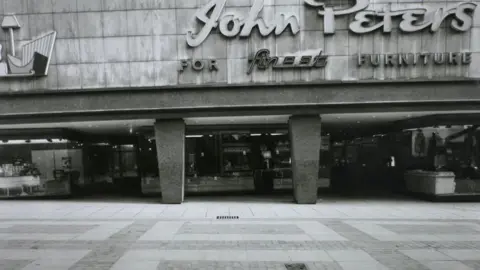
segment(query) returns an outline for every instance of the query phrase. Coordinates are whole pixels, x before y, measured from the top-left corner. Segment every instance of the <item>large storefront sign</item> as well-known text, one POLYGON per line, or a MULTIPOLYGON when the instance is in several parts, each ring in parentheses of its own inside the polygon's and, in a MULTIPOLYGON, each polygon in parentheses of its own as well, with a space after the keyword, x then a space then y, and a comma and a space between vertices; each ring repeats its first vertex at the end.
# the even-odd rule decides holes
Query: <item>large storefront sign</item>
POLYGON ((251 74, 256 66, 259 70, 266 70, 270 68, 275 69, 286 69, 299 68, 303 69, 322 68, 326 66, 328 57, 329 56, 323 55, 323 50, 317 50, 315 55, 308 54, 292 55, 282 57, 276 56, 271 56, 269 49, 262 49, 258 51, 253 55, 254 56, 249 58, 249 66, 246 74, 251 74))
POLYGON ((469 65, 472 60, 472 54, 469 52, 450 52, 446 53, 414 53, 392 54, 357 54, 357 65, 362 66, 369 65, 374 67, 381 66, 389 66, 393 67, 398 66, 405 66, 426 65, 430 64, 441 65, 469 65))
POLYGON ((0 43, 0 78, 11 77, 22 77, 45 76, 47 75, 56 38, 56 32, 53 31, 46 34, 22 45, 20 49, 20 54, 21 58, 17 58, 15 51, 15 39, 13 30, 22 28, 15 15, 8 15, 3 18, 1 25, 1 28, 9 32, 10 48, 10 52, 7 53, 6 63, 2 61, 2 54, 3 47, 0 43))
POLYGON ((253 29, 257 28, 260 34, 265 37, 273 33, 278 36, 284 32, 289 28, 294 35, 300 31, 298 16, 292 13, 279 13, 275 15, 274 21, 266 22, 263 18, 259 16, 264 7, 264 0, 255 0, 251 8, 246 17, 234 12, 224 12, 225 5, 227 0, 212 0, 205 6, 198 11, 194 17, 204 24, 201 30, 195 34, 190 31, 187 34, 187 44, 192 47, 196 47, 202 44, 214 29, 218 28, 220 33, 224 36, 229 38, 238 36, 243 37, 249 37, 252 33, 253 29))
POLYGON ((475 3, 457 3, 449 7, 445 7, 434 9, 428 6, 424 8, 409 8, 392 10, 391 5, 387 5, 383 11, 369 10, 367 9, 370 4, 370 0, 356 0, 356 4, 352 7, 344 9, 337 9, 333 7, 329 7, 323 2, 315 0, 304 0, 306 5, 314 8, 318 8, 318 15, 323 16, 324 24, 324 34, 334 34, 336 29, 335 24, 335 18, 338 16, 354 15, 354 20, 350 23, 349 28, 353 33, 362 34, 372 32, 381 29, 385 33, 391 33, 393 26, 393 17, 401 17, 401 21, 398 27, 402 32, 415 32, 428 29, 432 32, 437 31, 443 23, 450 17, 452 18, 450 27, 458 31, 467 31, 472 27, 473 21, 473 13, 477 6, 475 3))
MULTIPOLYGON (((392 33, 394 18, 400 18, 399 29, 403 32, 410 33, 428 29, 432 32, 437 31, 445 21, 449 21, 451 28, 461 32, 469 30, 473 23, 473 15, 478 4, 468 2, 460 2, 447 7, 434 8, 430 6, 400 9, 392 9, 390 4, 386 4, 384 11, 369 10, 370 0, 357 0, 354 6, 347 8, 339 8, 328 6, 323 2, 316 0, 304 0, 305 6, 318 9, 318 15, 323 17, 324 34, 335 34, 335 21, 337 17, 351 15, 354 19, 349 25, 349 30, 357 34, 366 34, 380 29, 385 33, 392 33)), ((275 13, 273 21, 267 21, 260 15, 264 7, 264 0, 254 0, 252 7, 246 16, 242 15, 237 12, 224 12, 226 0, 212 0, 195 14, 196 19, 204 25, 198 33, 188 32, 186 38, 187 44, 191 47, 197 47, 205 41, 213 30, 218 29, 220 34, 227 38, 240 37, 246 38, 251 36, 253 29, 257 29, 261 36, 266 37, 272 34, 280 35, 290 28, 292 34, 296 35, 300 30, 300 21, 297 15, 292 13, 275 13)))

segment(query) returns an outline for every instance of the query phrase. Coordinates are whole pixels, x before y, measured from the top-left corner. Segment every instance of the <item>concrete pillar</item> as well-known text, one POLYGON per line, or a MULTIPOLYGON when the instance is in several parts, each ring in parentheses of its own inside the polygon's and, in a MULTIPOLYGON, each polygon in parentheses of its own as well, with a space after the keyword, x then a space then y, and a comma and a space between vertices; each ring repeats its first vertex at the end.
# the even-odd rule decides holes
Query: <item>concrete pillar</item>
POLYGON ((299 204, 316 204, 317 198, 317 182, 319 170, 319 155, 321 144, 321 118, 317 115, 300 115, 296 116, 292 116, 289 121, 289 131, 291 143, 291 154, 292 162, 294 195, 295 201, 299 204))
POLYGON ((184 199, 185 163, 185 122, 181 119, 177 119, 173 120, 165 120, 157 121, 154 125, 160 183, 163 203, 170 204, 181 204, 184 199))

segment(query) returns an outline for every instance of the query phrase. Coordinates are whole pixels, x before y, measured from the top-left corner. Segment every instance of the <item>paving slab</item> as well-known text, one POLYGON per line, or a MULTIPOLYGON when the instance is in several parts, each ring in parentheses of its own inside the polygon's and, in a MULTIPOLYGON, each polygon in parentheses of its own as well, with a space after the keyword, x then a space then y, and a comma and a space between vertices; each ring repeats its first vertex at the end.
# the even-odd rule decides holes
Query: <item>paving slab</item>
POLYGON ((217 198, 206 198, 189 200, 181 205, 162 205, 156 200, 78 201, 74 200, 0 201, 0 269, 17 270, 49 269, 60 270, 187 269, 251 269, 286 270, 288 265, 305 265, 308 270, 331 269, 335 270, 366 269, 480 269, 480 204, 431 203, 407 199, 401 200, 319 200, 316 205, 296 205, 284 199, 240 198, 221 201, 217 198), (239 219, 216 219, 217 215, 236 215, 239 219))

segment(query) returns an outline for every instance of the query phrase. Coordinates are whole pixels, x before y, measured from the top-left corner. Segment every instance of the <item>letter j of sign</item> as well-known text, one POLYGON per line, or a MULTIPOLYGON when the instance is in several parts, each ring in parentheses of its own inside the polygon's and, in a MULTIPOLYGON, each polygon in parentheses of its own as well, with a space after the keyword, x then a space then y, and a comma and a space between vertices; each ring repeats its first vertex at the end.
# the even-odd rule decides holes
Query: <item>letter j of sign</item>
POLYGON ((324 34, 334 34, 336 29, 335 24, 335 16, 347 15, 358 12, 365 9, 369 6, 370 0, 356 0, 356 4, 352 7, 345 9, 336 9, 332 7, 327 7, 324 3, 317 0, 304 0, 306 5, 316 8, 320 8, 319 9, 317 14, 324 17, 324 34))

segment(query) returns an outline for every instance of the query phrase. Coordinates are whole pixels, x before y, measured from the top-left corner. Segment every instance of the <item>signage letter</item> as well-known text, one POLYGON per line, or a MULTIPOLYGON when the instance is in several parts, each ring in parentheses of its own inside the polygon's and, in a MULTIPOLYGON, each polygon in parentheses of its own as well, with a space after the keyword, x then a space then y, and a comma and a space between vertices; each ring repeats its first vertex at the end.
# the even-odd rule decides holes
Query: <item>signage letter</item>
POLYGON ((193 34, 192 31, 188 31, 186 39, 189 46, 194 47, 199 46, 206 39, 213 29, 218 26, 218 20, 224 7, 226 3, 226 0, 213 0, 210 2, 196 13, 196 18, 200 21, 204 23, 204 25, 198 34, 193 34), (210 17, 208 17, 208 13, 213 9, 210 17))
POLYGON ((431 24, 422 20, 422 17, 424 17, 426 13, 426 9, 419 9, 421 8, 417 9, 405 10, 405 12, 402 17, 402 21, 400 23, 399 28, 404 32, 414 32, 419 31, 426 28, 431 24))
POLYGON ((324 6, 326 4, 322 2, 318 2, 318 0, 304 0, 306 5, 312 7, 319 8, 318 15, 323 16, 324 18, 324 34, 335 34, 335 16, 346 15, 352 14, 358 12, 367 8, 369 4, 370 0, 356 0, 356 4, 350 8, 340 10, 336 10, 332 8, 324 6))
POLYGON ((375 67, 380 65, 380 55, 376 54, 377 55, 371 55, 370 57, 370 61, 372 65, 373 66, 375 67))
POLYGON ((355 16, 355 20, 354 21, 350 23, 350 30, 355 33, 360 34, 371 32, 378 29, 383 26, 383 22, 373 25, 369 27, 364 27, 364 25, 369 25, 371 21, 372 16, 373 16, 377 13, 374 11, 360 11, 362 12, 358 12, 355 16))
POLYGON ((209 68, 211 71, 215 71, 213 70, 217 71, 219 70, 218 67, 217 61, 213 59, 212 58, 209 62, 209 68))
POLYGON ((184 69, 188 67, 188 61, 184 59, 182 60, 180 60, 179 64, 178 71, 184 71, 184 69))
POLYGON ((241 19, 234 15, 235 14, 230 14, 225 14, 222 18, 219 23, 219 29, 222 34, 227 37, 235 37, 240 32, 241 26, 241 19))
POLYGON ((310 65, 310 64, 312 60, 312 56, 302 56, 300 60, 300 65, 310 65))
POLYGON ((273 32, 275 28, 274 26, 267 26, 267 25, 263 19, 259 18, 258 17, 263 8, 263 0, 259 1, 260 0, 255 0, 251 10, 249 13, 247 18, 246 18, 244 26, 240 34, 241 37, 246 37, 250 36, 253 29, 256 25, 262 37, 263 36, 267 36, 273 32))
POLYGON ((446 63, 445 62, 445 54, 443 53, 435 53, 434 56, 434 63, 438 65, 446 63))
POLYGON ((363 54, 358 54, 357 57, 357 66, 361 66, 365 64, 366 58, 367 57, 363 54))
POLYGON ((463 53, 462 58, 462 64, 467 65, 471 63, 472 59, 472 53, 470 52, 465 52, 467 53, 463 53))
POLYGON ((464 3, 463 5, 459 5, 456 10, 455 15, 455 19, 452 20, 451 24, 452 28, 458 31, 465 31, 471 28, 473 23, 473 18, 467 14, 467 11, 475 12, 475 10, 477 6, 477 4, 473 3, 464 3))
POLYGON ((387 54, 385 57, 385 66, 393 66, 395 65, 394 60, 394 55, 390 54, 387 54))
POLYGON ((204 63, 200 60, 192 60, 192 68, 197 71, 201 71, 204 67, 204 63))

